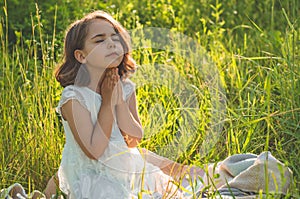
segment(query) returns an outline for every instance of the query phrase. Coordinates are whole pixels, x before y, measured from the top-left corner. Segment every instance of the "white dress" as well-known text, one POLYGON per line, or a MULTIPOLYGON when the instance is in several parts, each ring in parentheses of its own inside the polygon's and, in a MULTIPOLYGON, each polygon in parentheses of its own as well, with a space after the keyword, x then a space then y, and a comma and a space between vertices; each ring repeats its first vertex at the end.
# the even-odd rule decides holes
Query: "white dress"
MULTIPOLYGON (((83 198, 96 199, 106 199, 149 198, 160 198, 165 194, 168 189, 169 198, 181 198, 181 194, 178 190, 176 185, 174 185, 170 176, 166 175, 157 167, 145 161, 137 148, 128 148, 115 121, 114 122, 109 144, 101 157, 97 160, 93 160, 87 157, 81 149, 74 138, 67 121, 62 119, 66 140, 58 173, 60 189, 71 199, 79 199, 83 198)), ((101 104, 101 96, 87 87, 80 87, 71 85, 64 88, 60 101, 57 108, 57 112, 61 114, 60 110, 61 106, 71 99, 77 99, 91 114, 91 118, 93 123, 97 122, 97 117, 101 104)), ((130 80, 126 80, 122 82, 123 90, 123 97, 127 100, 131 94, 135 91, 135 86, 130 80)))

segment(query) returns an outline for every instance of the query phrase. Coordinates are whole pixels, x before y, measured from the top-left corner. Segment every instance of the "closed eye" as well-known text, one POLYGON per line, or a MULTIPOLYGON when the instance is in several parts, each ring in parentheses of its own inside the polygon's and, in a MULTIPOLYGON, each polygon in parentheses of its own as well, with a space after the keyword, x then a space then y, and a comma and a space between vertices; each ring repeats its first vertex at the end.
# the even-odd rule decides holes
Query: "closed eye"
POLYGON ((103 39, 99 40, 96 40, 95 43, 100 43, 104 41, 103 39))
POLYGON ((115 41, 120 41, 120 40, 119 36, 115 35, 111 36, 112 40, 115 41))
MULTIPOLYGON (((95 40, 95 43, 101 43, 108 39, 110 37, 104 38, 102 38, 106 35, 100 34, 96 36, 93 38, 100 37, 98 40, 95 40)), ((111 35, 110 39, 113 41, 119 42, 120 40, 119 36, 115 34, 111 35)))

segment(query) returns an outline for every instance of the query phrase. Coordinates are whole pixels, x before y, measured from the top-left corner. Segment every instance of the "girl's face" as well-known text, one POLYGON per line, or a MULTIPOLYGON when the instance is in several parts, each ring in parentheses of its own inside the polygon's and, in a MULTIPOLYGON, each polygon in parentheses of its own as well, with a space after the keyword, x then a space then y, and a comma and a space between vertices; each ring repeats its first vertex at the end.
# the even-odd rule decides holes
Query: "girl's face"
POLYGON ((120 35, 117 34, 112 24, 107 21, 103 19, 94 19, 89 25, 89 30, 86 39, 84 48, 82 52, 84 56, 84 61, 87 66, 105 69, 106 68, 111 68, 119 66, 123 59, 124 51, 122 45, 120 41, 120 35))

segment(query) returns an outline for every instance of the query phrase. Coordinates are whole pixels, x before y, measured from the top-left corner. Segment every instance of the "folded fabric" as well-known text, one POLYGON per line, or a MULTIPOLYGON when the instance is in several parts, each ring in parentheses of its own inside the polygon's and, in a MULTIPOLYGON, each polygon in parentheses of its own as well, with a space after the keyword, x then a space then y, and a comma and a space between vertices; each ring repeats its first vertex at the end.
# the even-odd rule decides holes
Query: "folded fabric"
POLYGON ((39 191, 35 190, 29 194, 26 194, 25 190, 24 189, 19 183, 15 183, 8 187, 8 188, 0 190, 0 198, 9 199, 38 199, 36 198, 42 199, 46 199, 45 195, 39 191))
POLYGON ((239 190, 243 192, 251 192, 258 193, 261 191, 264 193, 272 193, 286 194, 290 185, 292 177, 292 171, 282 163, 279 161, 267 151, 268 152, 263 152, 259 155, 251 154, 241 154, 233 155, 227 158, 223 161, 216 164, 212 164, 208 165, 208 174, 204 178, 204 185, 211 185, 210 190, 220 190, 228 188, 234 188, 239 190))

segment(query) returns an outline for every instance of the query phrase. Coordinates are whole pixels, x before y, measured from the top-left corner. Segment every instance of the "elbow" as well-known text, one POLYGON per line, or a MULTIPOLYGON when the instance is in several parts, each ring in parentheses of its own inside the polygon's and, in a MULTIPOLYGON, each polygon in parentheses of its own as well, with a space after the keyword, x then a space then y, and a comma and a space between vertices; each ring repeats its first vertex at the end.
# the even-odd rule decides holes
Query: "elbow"
POLYGON ((89 153, 85 153, 85 154, 89 159, 93 160, 98 161, 98 159, 102 156, 103 152, 101 153, 97 152, 99 151, 95 152, 90 151, 89 153))
POLYGON ((91 144, 89 150, 88 149, 89 153, 85 153, 89 159, 98 161, 100 159, 104 152, 108 144, 109 143, 102 143, 102 146, 101 144, 93 146, 93 144, 91 144))
POLYGON ((144 133, 142 127, 140 127, 138 131, 138 136, 136 138, 136 145, 137 145, 141 142, 144 135, 144 133))
POLYGON ((141 141, 143 137, 143 130, 140 125, 134 125, 129 128, 120 128, 121 134, 122 134, 124 139, 126 143, 129 148, 137 147, 141 141), (132 128, 133 126, 135 128, 132 128))
POLYGON ((102 155, 103 153, 104 152, 99 153, 98 151, 97 153, 91 154, 93 155, 88 157, 92 160, 98 161, 102 155))
POLYGON ((141 143, 142 139, 142 137, 138 137, 136 138, 135 139, 135 146, 139 145, 141 143))
POLYGON ((142 139, 143 135, 142 133, 140 136, 131 136, 127 134, 122 133, 125 141, 128 147, 131 148, 137 147, 140 143, 142 139))
POLYGON ((138 136, 136 138, 138 141, 139 143, 141 141, 144 135, 143 129, 140 127, 138 131, 138 136))
POLYGON ((127 144, 128 147, 131 148, 137 147, 141 141, 141 138, 130 138, 132 139, 128 138, 130 139, 125 140, 127 144))
POLYGON ((84 143, 80 141, 79 144, 80 147, 82 152, 90 159, 93 160, 98 160, 102 154, 103 152, 99 150, 98 150, 91 144, 84 144, 84 143))

